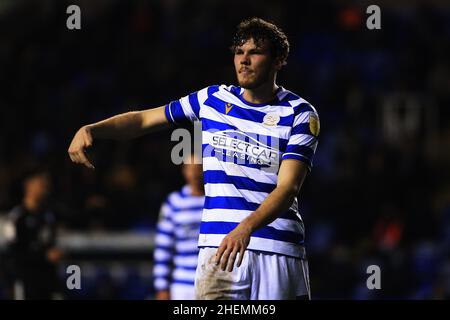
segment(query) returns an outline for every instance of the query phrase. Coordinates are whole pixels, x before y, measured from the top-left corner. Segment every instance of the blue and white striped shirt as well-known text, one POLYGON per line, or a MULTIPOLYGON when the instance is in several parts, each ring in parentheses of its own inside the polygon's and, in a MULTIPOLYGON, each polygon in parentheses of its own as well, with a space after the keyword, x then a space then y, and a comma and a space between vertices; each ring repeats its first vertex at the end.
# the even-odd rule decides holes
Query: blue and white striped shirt
POLYGON ((186 185, 178 192, 171 193, 163 204, 161 208, 159 219, 157 225, 157 231, 155 239, 154 262, 154 286, 157 291, 169 289, 171 284, 185 284, 194 286, 195 271, 197 266, 198 252, 198 241, 200 224, 204 202, 204 196, 193 196, 190 187, 186 185))
MULTIPOLYGON (((263 201, 276 187, 279 165, 283 159, 295 159, 305 162, 311 170, 320 127, 318 113, 308 102, 284 88, 280 87, 274 100, 266 104, 254 104, 243 100, 244 89, 237 86, 213 85, 174 101, 165 106, 166 116, 171 123, 180 124, 189 121, 201 121, 202 129, 203 163, 205 190, 205 204, 200 228, 199 247, 218 247, 225 236, 242 220, 256 210, 263 201)), ((299 212, 297 198, 291 207, 271 223, 252 234, 248 249, 282 254, 297 257, 304 257, 304 226, 299 212)))

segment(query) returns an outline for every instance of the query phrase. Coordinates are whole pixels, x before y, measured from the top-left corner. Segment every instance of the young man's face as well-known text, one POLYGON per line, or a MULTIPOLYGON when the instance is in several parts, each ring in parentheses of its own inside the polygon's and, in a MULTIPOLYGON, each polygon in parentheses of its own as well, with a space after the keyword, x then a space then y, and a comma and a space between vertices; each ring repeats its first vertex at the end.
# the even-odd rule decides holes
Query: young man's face
POLYGON ((277 64, 270 51, 270 45, 266 39, 257 47, 252 37, 250 39, 235 49, 234 59, 234 63, 238 82, 240 86, 246 89, 254 89, 269 81, 273 81, 273 78, 277 70, 277 64))
POLYGON ((41 173, 31 177, 25 180, 25 195, 34 199, 39 202, 43 202, 47 199, 51 192, 51 181, 50 176, 46 173, 41 173))

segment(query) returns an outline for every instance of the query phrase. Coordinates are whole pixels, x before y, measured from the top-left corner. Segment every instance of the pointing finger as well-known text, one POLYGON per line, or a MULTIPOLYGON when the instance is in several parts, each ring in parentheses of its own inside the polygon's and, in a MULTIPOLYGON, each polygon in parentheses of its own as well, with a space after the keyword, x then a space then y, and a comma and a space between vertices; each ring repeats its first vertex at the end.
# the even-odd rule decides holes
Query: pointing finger
POLYGON ((94 166, 92 164, 88 159, 86 155, 83 151, 80 151, 78 154, 80 158, 80 162, 86 166, 87 167, 91 169, 94 169, 94 166))

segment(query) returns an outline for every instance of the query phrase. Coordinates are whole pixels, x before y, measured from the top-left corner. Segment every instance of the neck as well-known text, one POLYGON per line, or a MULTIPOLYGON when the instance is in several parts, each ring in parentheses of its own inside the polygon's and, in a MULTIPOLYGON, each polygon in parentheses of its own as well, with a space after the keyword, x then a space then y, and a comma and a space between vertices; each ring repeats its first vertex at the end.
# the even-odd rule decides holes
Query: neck
POLYGON ((193 185, 190 185, 192 195, 195 196, 203 196, 204 194, 204 192, 203 185, 200 186, 195 184, 191 184, 193 185))
POLYGON ((38 212, 41 207, 41 202, 31 197, 25 197, 23 202, 26 209, 31 212, 38 212))
POLYGON ((243 98, 247 101, 251 103, 260 104, 266 103, 271 101, 275 98, 278 87, 275 83, 275 81, 271 82, 267 82, 256 88, 250 89, 245 89, 243 94, 243 98))

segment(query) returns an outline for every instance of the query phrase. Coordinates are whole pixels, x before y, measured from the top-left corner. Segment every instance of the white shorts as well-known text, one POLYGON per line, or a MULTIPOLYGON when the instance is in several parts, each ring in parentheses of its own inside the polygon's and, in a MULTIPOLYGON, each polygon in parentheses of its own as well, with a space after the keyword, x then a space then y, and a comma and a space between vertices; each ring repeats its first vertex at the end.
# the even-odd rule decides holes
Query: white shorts
POLYGON ((170 299, 173 300, 194 300, 195 298, 195 288, 193 285, 177 283, 173 283, 170 287, 170 299))
POLYGON ((232 272, 222 271, 219 266, 216 266, 214 261, 217 248, 200 248, 198 264, 196 271, 195 288, 195 298, 200 300, 289 300, 304 296, 310 298, 310 290, 307 260, 281 255, 249 250, 245 251, 242 263, 238 269, 235 265, 232 272))

